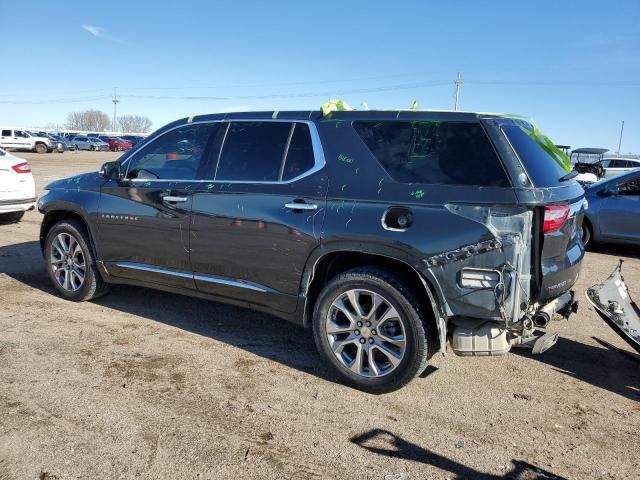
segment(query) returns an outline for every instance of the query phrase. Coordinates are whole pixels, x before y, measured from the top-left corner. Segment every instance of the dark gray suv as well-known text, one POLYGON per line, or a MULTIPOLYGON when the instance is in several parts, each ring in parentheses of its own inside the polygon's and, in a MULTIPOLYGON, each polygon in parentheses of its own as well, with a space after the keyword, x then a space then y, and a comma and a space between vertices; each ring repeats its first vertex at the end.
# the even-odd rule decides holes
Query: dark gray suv
POLYGON ((498 355, 517 345, 528 346, 539 354, 554 344, 557 336, 545 330, 555 312, 567 316, 578 307, 571 288, 577 279, 584 251, 580 238, 584 193, 528 122, 507 116, 451 112, 397 111, 361 111, 339 112, 300 111, 202 115, 183 119, 161 128, 115 162, 106 163, 100 171, 53 182, 38 205, 44 216, 40 238, 49 277, 59 293, 68 300, 85 301, 105 293, 109 284, 138 285, 226 302, 261 310, 313 329, 321 356, 351 385, 374 393, 400 388, 424 370, 431 355, 450 346, 459 355, 498 355))

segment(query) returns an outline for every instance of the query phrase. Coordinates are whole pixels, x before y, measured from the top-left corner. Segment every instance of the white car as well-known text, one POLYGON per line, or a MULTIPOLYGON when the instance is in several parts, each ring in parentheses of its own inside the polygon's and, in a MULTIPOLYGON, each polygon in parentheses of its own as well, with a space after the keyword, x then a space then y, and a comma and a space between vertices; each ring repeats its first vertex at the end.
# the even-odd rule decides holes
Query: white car
POLYGON ((616 176, 629 171, 635 168, 640 168, 640 160, 629 158, 609 157, 605 157, 602 161, 602 165, 605 171, 604 177, 611 177, 616 176))
POLYGON ((34 179, 29 164, 23 159, 13 156, 0 148, 0 222, 10 222, 19 221, 25 212, 34 208, 36 199, 34 179))

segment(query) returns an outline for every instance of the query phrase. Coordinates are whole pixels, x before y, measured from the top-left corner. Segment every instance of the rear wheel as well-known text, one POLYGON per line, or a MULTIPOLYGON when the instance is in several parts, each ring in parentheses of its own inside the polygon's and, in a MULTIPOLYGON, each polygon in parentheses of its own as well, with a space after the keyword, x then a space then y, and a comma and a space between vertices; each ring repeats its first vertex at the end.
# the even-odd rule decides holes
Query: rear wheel
POLYGON ((349 384, 359 389, 374 393, 383 393, 401 388, 424 370, 428 359, 428 345, 424 325, 426 320, 412 291, 397 277, 388 271, 376 268, 357 268, 339 275, 332 279, 321 292, 315 307, 313 328, 316 344, 322 356, 342 377, 349 384))
POLYGON ((25 212, 23 211, 17 211, 19 212, 14 212, 4 213, 0 214, 0 223, 12 223, 19 222, 23 217, 25 212))
POLYGON ((84 226, 80 222, 73 220, 58 222, 49 231, 46 237, 44 254, 47 273, 54 287, 62 297, 74 301, 86 301, 106 293, 108 286, 103 280, 97 268, 94 255, 89 246, 89 237, 84 226))
POLYGON ((36 153, 42 154, 47 153, 48 149, 49 148, 45 145, 41 143, 37 143, 39 144, 36 144, 35 149, 36 153))

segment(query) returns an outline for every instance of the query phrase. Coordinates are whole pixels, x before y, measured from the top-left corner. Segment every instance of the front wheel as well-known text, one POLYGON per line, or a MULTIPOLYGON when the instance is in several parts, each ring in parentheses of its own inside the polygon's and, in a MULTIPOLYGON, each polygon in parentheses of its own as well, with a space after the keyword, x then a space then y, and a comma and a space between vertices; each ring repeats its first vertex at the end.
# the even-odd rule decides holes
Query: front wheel
POLYGON ((36 153, 41 154, 47 153, 48 151, 48 149, 46 145, 40 143, 36 145, 35 148, 36 153))
POLYGON ((54 287, 62 297, 74 301, 84 301, 92 299, 106 293, 107 287, 97 268, 93 253, 89 247, 88 233, 85 228, 80 222, 73 220, 59 222, 53 226, 46 236, 44 250, 45 266, 49 277, 54 287))
POLYGON ((428 344, 424 326, 426 319, 412 291, 397 277, 388 271, 376 268, 357 268, 339 275, 331 280, 321 292, 315 307, 313 327, 315 342, 322 356, 347 383, 359 389, 373 393, 386 393, 401 388, 426 369, 428 357, 428 344))

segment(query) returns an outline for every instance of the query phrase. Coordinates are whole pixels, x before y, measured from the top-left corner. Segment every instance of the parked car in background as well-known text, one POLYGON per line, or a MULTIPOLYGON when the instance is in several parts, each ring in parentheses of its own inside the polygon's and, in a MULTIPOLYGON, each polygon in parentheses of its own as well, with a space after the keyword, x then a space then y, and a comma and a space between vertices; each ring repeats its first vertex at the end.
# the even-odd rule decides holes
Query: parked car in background
POLYGON ((511 117, 458 112, 380 111, 334 111, 328 119, 320 111, 231 113, 184 118, 161 128, 142 144, 96 171, 52 182, 38 205, 43 215, 40 236, 46 271, 54 288, 65 300, 84 301, 106 293, 109 284, 138 285, 249 306, 311 328, 322 359, 354 387, 379 393, 400 388, 425 370, 431 355, 448 347, 460 355, 501 355, 517 344, 540 354, 555 344, 558 335, 545 330, 555 312, 567 316, 578 308, 571 289, 579 276, 584 252, 580 235, 585 191, 543 147, 529 122, 511 117))
POLYGON ((601 164, 604 169, 604 177, 611 177, 619 175, 640 167, 640 160, 633 159, 620 157, 611 157, 610 156, 603 158, 601 164))
POLYGON ((13 150, 33 151, 39 153, 44 153, 51 152, 58 147, 57 145, 52 139, 48 137, 35 136, 24 130, 8 127, 0 127, 0 147, 13 150))
POLYGON ((119 137, 111 136, 100 136, 99 138, 103 141, 107 143, 109 146, 110 151, 123 151, 132 148, 133 144, 129 141, 119 137))
POLYGON ((25 160, 12 155, 4 150, 0 148, 0 222, 7 222, 18 221, 23 217, 24 212, 34 208, 36 199, 35 190, 35 185, 30 166, 25 160))
POLYGON ((79 150, 109 150, 108 144, 97 138, 85 136, 75 136, 71 141, 75 148, 79 150))
POLYGON ((128 141, 133 145, 131 146, 135 146, 146 138, 147 137, 136 135, 123 135, 119 137, 121 138, 128 141))
POLYGON ((95 137, 89 136, 88 138, 91 144, 91 150, 100 151, 108 151, 109 149, 109 144, 106 142, 97 137, 95 137))
POLYGON ((52 135, 58 147, 58 151, 74 151, 75 147, 69 138, 57 135, 52 135))
POLYGON ((632 244, 640 245, 640 167, 631 171, 610 178, 606 178, 585 188, 585 197, 588 203, 582 227, 582 238, 585 245, 591 242, 604 242, 632 244))

